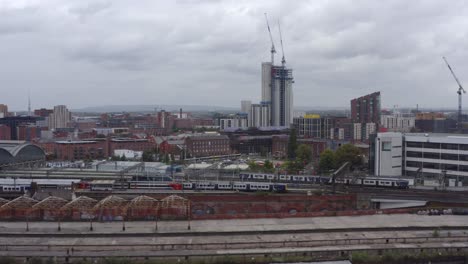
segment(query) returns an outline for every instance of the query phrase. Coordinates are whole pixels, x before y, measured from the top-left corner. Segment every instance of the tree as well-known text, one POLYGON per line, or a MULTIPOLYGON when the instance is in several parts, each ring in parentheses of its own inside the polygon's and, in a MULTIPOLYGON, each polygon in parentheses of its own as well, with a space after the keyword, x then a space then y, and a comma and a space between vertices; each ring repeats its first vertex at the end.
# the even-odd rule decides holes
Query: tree
POLYGON ((249 170, 253 172, 256 172, 260 170, 260 167, 255 161, 251 160, 252 161, 248 161, 249 170))
POLYGON ((287 170, 288 173, 297 173, 302 170, 304 169, 304 164, 296 160, 289 160, 284 163, 283 162, 282 168, 286 170, 287 170))
POLYGON ((305 164, 307 164, 312 161, 312 154, 311 147, 308 146, 304 144, 300 144, 296 150, 296 156, 299 161, 305 164))
POLYGON ((290 131, 289 139, 288 144, 288 159, 292 160, 295 159, 296 155, 297 143, 297 137, 295 128, 292 128, 290 131))
POLYGON ((350 162, 352 166, 358 166, 362 164, 362 159, 360 151, 357 147, 351 144, 345 144, 340 146, 337 150, 335 154, 336 156, 337 166, 340 166, 346 162, 350 162))
POLYGON ((142 157, 142 161, 147 162, 153 162, 154 160, 154 155, 152 151, 148 150, 144 151, 143 152, 142 157))
POLYGON ((266 172, 270 173, 274 172, 274 167, 272 162, 268 160, 266 160, 264 164, 264 172, 266 172))
POLYGON ((331 170, 336 168, 336 158, 335 154, 332 150, 328 149, 327 149, 321 153, 320 158, 319 164, 319 168, 322 173, 326 173, 330 171, 331 170))
POLYGON ((164 163, 169 164, 170 163, 169 154, 166 153, 164 156, 164 163))
POLYGON ((120 158, 121 161, 127 161, 127 159, 124 153, 120 158))

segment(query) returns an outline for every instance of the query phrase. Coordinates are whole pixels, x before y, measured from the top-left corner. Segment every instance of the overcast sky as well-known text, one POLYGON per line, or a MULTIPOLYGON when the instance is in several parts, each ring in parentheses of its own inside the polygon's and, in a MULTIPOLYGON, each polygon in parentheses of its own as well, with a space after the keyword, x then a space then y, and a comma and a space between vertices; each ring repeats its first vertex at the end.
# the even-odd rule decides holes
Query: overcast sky
POLYGON ((263 13, 268 13, 278 52, 275 61, 280 61, 280 47, 277 20, 281 21, 287 66, 294 68, 294 100, 296 106, 314 106, 349 107, 349 99, 376 91, 382 91, 382 106, 394 106, 457 107, 457 86, 442 59, 445 55, 462 83, 468 86, 468 2, 463 0, 443 1, 439 0, 411 1, 405 0, 383 1, 368 0, 300 1, 247 1, 181 0, 175 1, 137 0, 78 0, 74 1, 54 0, 0 0, 0 103, 8 104, 11 110, 23 110, 27 108, 28 89, 32 99, 32 108, 49 107, 59 104, 67 104, 71 109, 90 106, 128 104, 169 104, 239 106, 242 99, 260 100, 261 92, 260 79, 261 62, 270 60, 270 42, 263 13))

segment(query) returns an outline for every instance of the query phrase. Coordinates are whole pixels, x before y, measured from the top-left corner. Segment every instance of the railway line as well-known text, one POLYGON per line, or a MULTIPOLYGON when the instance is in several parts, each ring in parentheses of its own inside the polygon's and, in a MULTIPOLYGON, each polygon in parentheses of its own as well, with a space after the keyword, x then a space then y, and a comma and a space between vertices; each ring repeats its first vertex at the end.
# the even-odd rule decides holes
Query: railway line
MULTIPOLYGON (((303 193, 312 192, 321 192, 332 193, 334 188, 337 193, 356 193, 362 195, 368 195, 369 198, 382 199, 426 200, 430 201, 450 203, 468 203, 468 191, 456 191, 458 192, 428 190, 388 188, 377 188, 366 186, 358 186, 338 184, 334 187, 328 184, 321 183, 321 184, 305 182, 290 182, 277 180, 278 183, 287 183, 289 192, 303 193)), ((51 169, 37 169, 33 170, 16 170, 0 171, 0 177, 9 178, 42 179, 81 179, 86 181, 99 179, 102 180, 115 180, 119 185, 122 180, 127 182, 132 180, 132 176, 123 174, 119 172, 101 171, 74 169, 61 170, 51 169)), ((109 194, 128 195, 161 192, 161 190, 138 190, 140 189, 126 190, 117 187, 115 190, 109 191, 83 192, 79 194, 89 195, 95 197, 102 197, 109 194)), ((243 181, 238 176, 230 175, 232 176, 222 177, 216 180, 227 179, 230 181, 243 181)), ((176 194, 183 192, 191 192, 188 190, 170 190, 164 192, 176 194)), ((213 190, 197 190, 193 193, 213 193, 213 190)), ((204 178, 191 182, 202 182, 206 179, 204 178)), ((255 179, 248 179, 249 182, 257 182, 255 179)), ((8 194, 8 198, 16 197, 12 194, 8 194)), ((258 180, 260 182, 270 182, 272 181, 258 180)), ((215 193, 225 193, 220 190, 215 193)))
POLYGON ((26 259, 33 257, 47 258, 54 256, 66 259, 116 257, 145 258, 162 258, 171 257, 191 259, 201 256, 231 256, 254 257, 287 256, 294 255, 315 257, 326 255, 327 259, 347 256, 356 251, 379 251, 381 255, 385 250, 406 252, 413 249, 417 252, 468 252, 468 232, 465 217, 449 217, 446 226, 440 226, 431 219, 441 219, 437 216, 403 216, 400 223, 390 226, 395 217, 373 216, 367 227, 353 218, 346 217, 339 221, 329 221, 325 219, 317 219, 315 224, 301 220, 281 220, 256 226, 260 220, 222 221, 194 221, 192 231, 184 230, 184 223, 170 222, 160 222, 158 231, 154 230, 152 222, 128 223, 126 231, 121 231, 121 223, 95 223, 95 231, 84 231, 87 223, 63 223, 62 231, 57 231, 55 223, 40 223, 31 224, 31 230, 27 233, 19 229, 21 223, 3 223, 0 232, 0 256, 8 256, 26 259), (240 228, 229 225, 234 224, 240 228), (412 226, 411 221, 416 221, 412 226))
POLYGON ((86 180, 130 180, 132 176, 121 174, 123 173, 118 172, 87 170, 79 170, 81 169, 71 170, 39 169, 33 170, 14 170, 0 171, 0 177, 5 178, 18 178, 41 179, 59 179, 76 178, 80 178, 86 180))

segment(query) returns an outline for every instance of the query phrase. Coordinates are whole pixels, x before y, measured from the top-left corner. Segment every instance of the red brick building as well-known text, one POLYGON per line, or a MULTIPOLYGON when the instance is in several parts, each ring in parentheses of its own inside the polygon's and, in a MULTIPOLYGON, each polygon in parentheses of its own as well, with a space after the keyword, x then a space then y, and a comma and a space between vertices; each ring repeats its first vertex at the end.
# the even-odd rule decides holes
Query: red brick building
POLYGON ((272 138, 272 153, 273 157, 278 158, 282 158, 287 156, 287 151, 288 147, 289 137, 288 135, 273 135, 272 138))
POLYGON ((17 126, 17 136, 18 140, 32 141, 33 140, 41 137, 41 128, 36 126, 24 125, 21 125, 17 126))
POLYGON ((0 123, 0 140, 11 140, 11 131, 10 127, 6 125, 1 125, 0 123))
POLYGON ((55 155, 58 160, 71 160, 94 159, 100 159, 107 158, 113 155, 115 149, 126 149, 136 151, 142 151, 154 149, 156 145, 153 141, 146 139, 120 138, 94 138, 96 139, 73 140, 62 140, 49 142, 40 140, 35 143, 43 148, 48 155, 55 155))
POLYGON ((136 151, 142 151, 153 150, 156 146, 156 144, 148 139, 143 139, 123 138, 112 138, 109 142, 109 155, 113 155, 115 149, 126 149, 136 151))
POLYGON ((37 116, 43 117, 47 117, 51 114, 53 113, 53 109, 40 108, 42 109, 38 109, 34 110, 34 115, 37 116))
POLYGON ((185 141, 181 139, 171 140, 172 139, 167 139, 160 143, 159 146, 160 153, 165 154, 169 154, 180 155, 185 147, 185 141))
POLYGON ((108 154, 107 141, 105 140, 97 141, 99 140, 89 140, 71 141, 65 140, 67 141, 56 141, 54 148, 54 153, 57 159, 62 160, 70 160, 93 159, 98 159, 107 158, 108 154))
POLYGON ((328 147, 327 140, 321 139, 312 139, 308 138, 306 139, 299 139, 297 140, 297 144, 303 144, 307 145, 311 147, 312 155, 312 160, 319 160, 320 154, 328 147))
POLYGON ((381 100, 380 92, 376 92, 371 94, 370 94, 351 100, 351 118, 354 123, 371 123, 380 124, 381 100))
POLYGON ((230 142, 228 137, 224 135, 208 135, 204 136, 194 136, 185 138, 185 143, 188 153, 193 157, 202 157, 209 156, 226 155, 231 154, 230 142))

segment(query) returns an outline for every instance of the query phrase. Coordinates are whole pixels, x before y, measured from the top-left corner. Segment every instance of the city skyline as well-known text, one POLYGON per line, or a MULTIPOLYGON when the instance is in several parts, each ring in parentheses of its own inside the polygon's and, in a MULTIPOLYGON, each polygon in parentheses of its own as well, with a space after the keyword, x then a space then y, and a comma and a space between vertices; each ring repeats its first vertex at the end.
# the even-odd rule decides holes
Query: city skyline
POLYGON ((350 99, 376 91, 382 91, 382 107, 393 106, 431 108, 440 107, 456 109, 457 86, 441 58, 446 55, 463 85, 468 79, 463 74, 468 68, 465 62, 468 54, 463 48, 468 38, 460 33, 467 22, 468 9, 463 1, 455 1, 448 5, 442 2, 409 3, 405 0, 386 3, 340 1, 336 2, 246 2, 179 1, 174 3, 95 1, 66 2, 53 0, 49 1, 4 1, 0 6, 3 16, 0 26, 1 52, 3 58, 0 69, 4 74, 0 81, 3 103, 9 106, 10 111, 27 110, 29 90, 32 109, 64 104, 73 109, 103 105, 153 105, 169 104, 230 106, 238 108, 241 100, 247 98, 260 102, 261 70, 258 63, 269 60, 270 42, 263 15, 266 11, 272 21, 272 31, 275 44, 279 47, 277 20, 281 21, 285 51, 288 58, 288 67, 295 68, 294 105, 309 107, 346 107, 350 99))

